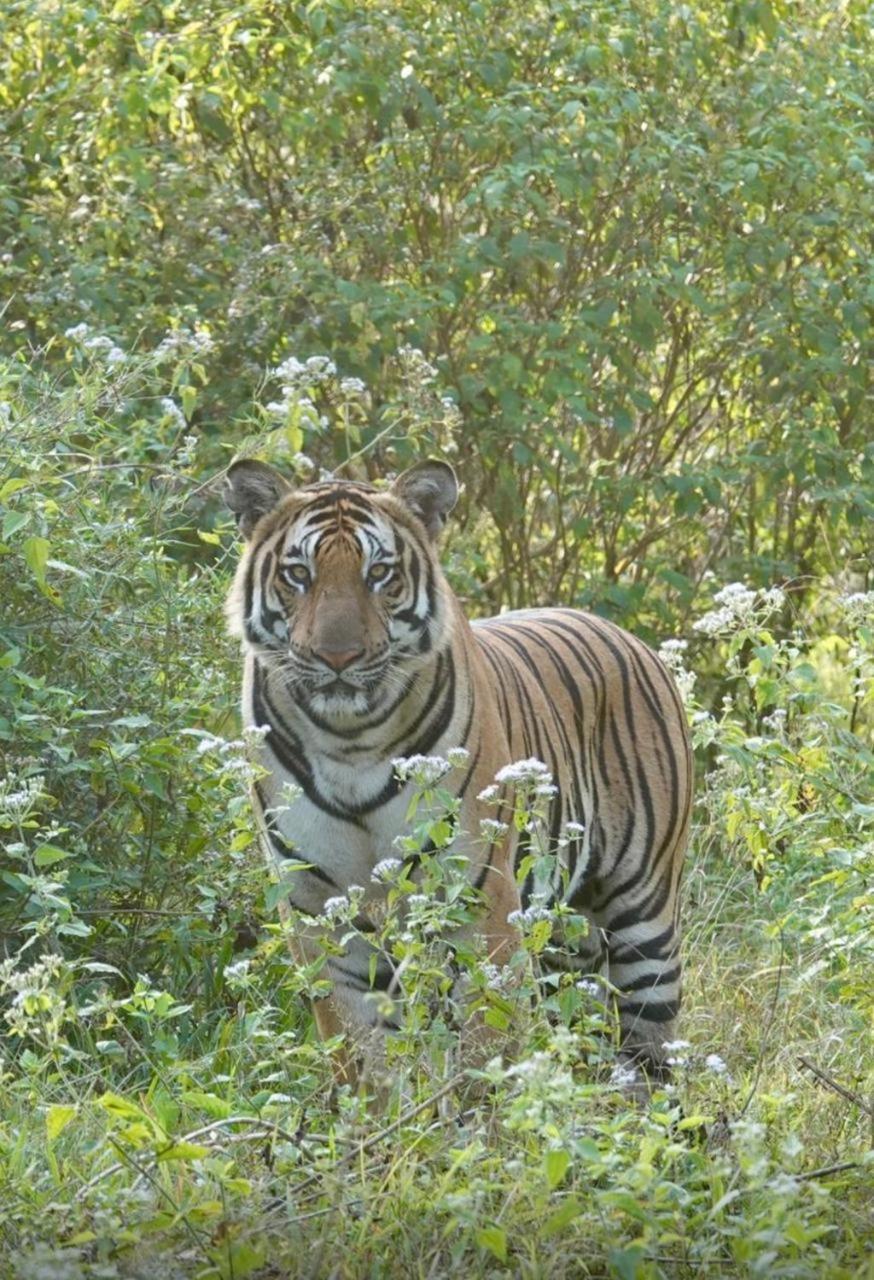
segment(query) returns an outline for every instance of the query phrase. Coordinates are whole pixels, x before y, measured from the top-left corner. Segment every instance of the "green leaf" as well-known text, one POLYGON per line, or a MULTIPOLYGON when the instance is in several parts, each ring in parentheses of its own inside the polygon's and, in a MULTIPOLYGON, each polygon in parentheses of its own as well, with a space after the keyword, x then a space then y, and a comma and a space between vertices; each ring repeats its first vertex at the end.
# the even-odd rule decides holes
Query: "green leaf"
POLYGON ((27 477, 11 477, 4 482, 0 487, 0 502, 6 502, 8 498, 21 489, 27 486, 29 482, 27 477))
POLYGON ((50 551, 50 544, 48 540, 42 537, 32 536, 24 540, 21 546, 21 552, 36 581, 42 589, 46 583, 45 571, 50 551))
POLYGON ((212 1093, 192 1090, 182 1092, 181 1098, 184 1102, 205 1112, 214 1119, 224 1119, 231 1115, 232 1107, 227 1101, 212 1093))
POLYGON ((507 1243, 506 1232, 495 1224, 477 1231, 476 1236, 476 1243, 487 1250, 503 1264, 507 1261, 507 1243))
POLYGON ((30 513, 26 511, 12 510, 8 510, 3 517, 2 530, 2 538, 5 540, 11 537, 29 522, 30 518, 30 513))
POLYGON ((560 1232, 582 1212, 583 1206, 576 1198, 570 1198, 564 1202, 560 1208, 547 1219, 540 1233, 542 1238, 548 1238, 560 1232))
POLYGON ((544 1164, 547 1181, 550 1189, 556 1188, 562 1180, 571 1162, 570 1154, 565 1148, 548 1150, 545 1156, 544 1164))
POLYGON ((201 1159, 210 1154, 210 1149, 205 1146, 185 1141, 180 1141, 158 1152, 156 1157, 159 1162, 165 1162, 177 1160, 184 1161, 201 1159))
POLYGON ((99 1105, 111 1115, 117 1118, 126 1119, 146 1120, 151 1126, 151 1120, 142 1108, 125 1098, 111 1092, 106 1092, 97 1100, 99 1105))
POLYGON ((59 848, 50 844, 44 844, 37 849, 34 854, 34 864, 38 867, 43 867, 50 866, 56 863, 74 856, 71 852, 59 848))
POLYGON ((55 1140, 77 1114, 77 1107, 68 1105, 51 1105, 46 1114, 46 1127, 47 1137, 50 1142, 55 1140))

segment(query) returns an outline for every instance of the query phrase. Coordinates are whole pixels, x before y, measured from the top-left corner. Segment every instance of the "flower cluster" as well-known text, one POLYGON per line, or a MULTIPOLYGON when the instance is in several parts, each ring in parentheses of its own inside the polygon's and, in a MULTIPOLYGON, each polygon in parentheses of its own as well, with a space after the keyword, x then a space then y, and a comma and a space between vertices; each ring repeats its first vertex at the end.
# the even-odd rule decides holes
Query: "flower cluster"
POLYGON ((221 771, 242 776, 246 780, 253 780, 257 771, 252 758, 254 752, 270 731, 269 726, 251 726, 245 728, 238 739, 228 740, 205 731, 193 730, 182 731, 199 739, 196 749, 197 756, 212 754, 218 756, 221 762, 221 771))
POLYGON ((390 857, 379 860, 373 868, 371 874, 371 878, 375 883, 384 882, 393 880, 403 867, 402 860, 395 858, 390 857))
POLYGON ((285 389, 291 389, 305 387, 309 388, 333 381, 337 375, 337 369, 334 361, 325 356, 312 356, 303 362, 290 355, 273 370, 273 375, 285 389))
POLYGON ((857 592, 840 598, 839 602, 845 614, 847 622, 851 628, 874 625, 874 591, 867 592, 857 592))
POLYGON ((20 819, 31 811, 45 792, 45 779, 41 774, 17 781, 9 778, 0 781, 0 811, 14 819, 20 819))
POLYGON ((347 894, 329 897, 323 904, 321 915, 332 923, 336 923, 350 920, 357 912, 365 891, 360 885, 348 885, 347 894))
POLYGON ((507 915, 507 924, 519 926, 523 928, 528 928, 539 921, 552 919, 551 913, 546 907, 532 902, 527 908, 514 910, 507 915))
POLYGON ((214 340, 205 330, 182 328, 168 331, 155 350, 154 354, 157 361, 170 360, 194 359, 208 354, 214 349, 214 340))
POLYGON ((498 820, 489 818, 485 818, 480 821, 480 831, 483 837, 491 844, 495 843, 508 833, 509 829, 507 824, 498 820))
POLYGON ((449 760, 439 756, 414 755, 410 757, 399 757, 392 760, 392 766, 396 775, 401 782, 412 780, 424 787, 429 787, 435 784, 449 772, 451 765, 449 760))
POLYGON ((105 335, 92 334, 90 326, 84 322, 65 330, 64 336, 84 350, 103 360, 107 366, 111 367, 123 364, 127 358, 126 354, 112 339, 105 335))
POLYGON ((528 758, 502 767, 495 776, 497 783, 502 783, 541 785, 551 785, 552 778, 547 766, 541 761, 535 758, 528 758))
POLYGON ((426 358, 420 349, 407 345, 402 345, 398 350, 398 359, 406 376, 421 384, 432 383, 438 377, 438 370, 426 358))
POLYGON ((665 665, 672 673, 684 704, 688 704, 691 700, 696 680, 696 675, 685 667, 685 654, 689 644, 684 640, 674 638, 664 641, 659 648, 659 655, 665 665))
POLYGON ((159 402, 163 417, 167 419, 179 430, 185 429, 187 425, 186 420, 182 411, 173 398, 169 397, 162 397, 159 402))
POLYGON ((732 632, 755 623, 772 611, 782 607, 785 601, 785 592, 779 587, 758 590, 739 583, 732 583, 722 588, 714 597, 714 603, 719 607, 705 614, 693 624, 693 628, 703 634, 714 636, 732 632))

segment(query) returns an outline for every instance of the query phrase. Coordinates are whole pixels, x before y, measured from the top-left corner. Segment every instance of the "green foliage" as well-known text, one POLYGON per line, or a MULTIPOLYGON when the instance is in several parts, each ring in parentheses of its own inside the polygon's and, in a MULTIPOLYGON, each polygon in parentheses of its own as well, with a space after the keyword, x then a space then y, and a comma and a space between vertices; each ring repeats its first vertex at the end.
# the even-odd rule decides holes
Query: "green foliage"
MULTIPOLYGON (((344 1275, 859 1276, 870 1244, 872 944, 872 600, 867 529, 871 518, 871 15, 862 3, 669 4, 662 0, 489 4, 98 4, 9 1, 0 14, 0 262, 6 285, 0 356, 0 1256, 22 1277, 344 1275), (389 866, 391 911, 368 939, 402 967, 383 1113, 331 1083, 330 1050, 315 1040, 305 997, 325 989, 324 972, 290 962, 276 908, 288 886, 267 880, 245 794, 252 769, 236 721, 237 658, 223 636, 221 605, 237 550, 216 479, 234 451, 264 455, 304 479, 341 462, 375 477, 431 451, 456 460, 467 488, 445 552, 452 580, 473 615, 507 604, 572 603, 597 608, 663 645, 689 707, 700 777, 694 846, 686 879, 686 994, 675 1082, 635 1108, 614 1071, 610 990, 564 979, 531 995, 529 960, 586 925, 566 912, 530 914, 512 982, 450 932, 476 912, 451 855, 425 856, 419 877, 389 866), (472 1009, 491 1031, 516 1035, 514 1052, 470 1066, 458 1030, 472 1009)), ((422 778, 408 853, 449 846, 456 819, 436 779, 422 778)), ((523 793, 509 821, 537 828, 537 803, 523 793)), ((529 863, 536 879, 553 852, 534 839, 529 863)))
POLYGON ((318 4, 304 8, 253 0, 241 5, 45 5, 13 0, 0 17, 5 195, 0 214, 9 297, 2 345, 52 343, 53 364, 65 363, 59 333, 83 321, 128 349, 154 346, 167 328, 205 326, 215 342, 181 406, 189 427, 208 440, 213 462, 243 439, 264 373, 286 356, 331 355, 344 375, 364 378, 374 398, 353 428, 332 419, 306 446, 326 466, 366 443, 372 475, 428 449, 458 454, 468 488, 462 514, 488 555, 463 567, 468 590, 489 607, 577 599, 657 632, 692 604, 706 570, 724 565, 729 577, 808 579, 863 558, 872 505, 870 389, 872 315, 871 54, 869 6, 859 3, 666 4, 664 0, 515 3, 318 4), (423 350, 459 416, 405 415, 397 351, 406 345, 423 350), (495 559, 515 572, 496 576, 495 559))

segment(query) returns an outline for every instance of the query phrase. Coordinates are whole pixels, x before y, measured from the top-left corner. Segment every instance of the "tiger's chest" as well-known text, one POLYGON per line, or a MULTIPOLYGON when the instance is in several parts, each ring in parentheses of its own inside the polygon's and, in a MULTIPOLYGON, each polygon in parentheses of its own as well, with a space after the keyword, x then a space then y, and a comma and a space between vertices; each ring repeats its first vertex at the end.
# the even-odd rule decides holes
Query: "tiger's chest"
POLYGON ((281 764, 266 748, 261 762, 269 772, 259 785, 263 840, 269 857, 280 877, 286 878, 289 866, 303 862, 310 870, 295 872, 292 898, 297 906, 310 913, 319 912, 328 898, 346 893, 353 884, 366 889, 368 898, 380 893, 371 876, 376 865, 386 858, 399 857, 395 839, 407 830, 406 816, 410 798, 406 786, 396 791, 391 766, 387 762, 353 767, 312 756, 305 788, 284 770, 281 764))

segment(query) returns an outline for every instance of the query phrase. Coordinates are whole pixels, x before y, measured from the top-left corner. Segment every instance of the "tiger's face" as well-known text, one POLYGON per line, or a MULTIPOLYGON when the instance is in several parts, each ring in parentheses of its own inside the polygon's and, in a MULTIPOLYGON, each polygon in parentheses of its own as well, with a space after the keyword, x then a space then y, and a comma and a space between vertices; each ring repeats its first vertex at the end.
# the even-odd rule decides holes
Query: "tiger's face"
POLYGON ((337 480, 293 490, 278 473, 258 462, 245 461, 234 464, 228 474, 227 498, 248 541, 227 606, 231 632, 240 635, 271 668, 281 671, 286 684, 314 716, 333 720, 360 717, 402 696, 416 670, 443 641, 447 618, 434 542, 458 493, 454 473, 445 463, 423 463, 403 475, 390 490, 380 492, 366 485, 337 480))

